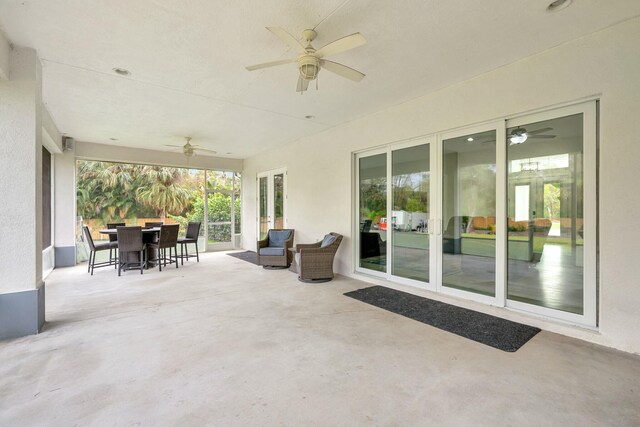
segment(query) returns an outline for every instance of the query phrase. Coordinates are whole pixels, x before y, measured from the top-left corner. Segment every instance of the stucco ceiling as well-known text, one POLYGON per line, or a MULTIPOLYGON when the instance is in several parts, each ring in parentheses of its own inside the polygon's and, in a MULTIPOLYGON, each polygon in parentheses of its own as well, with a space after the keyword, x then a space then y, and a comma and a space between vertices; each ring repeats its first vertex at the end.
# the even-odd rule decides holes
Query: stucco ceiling
POLYGON ((165 144, 181 144, 184 136, 191 135, 195 142, 226 157, 245 158, 467 79, 633 17, 640 15, 640 0, 574 0, 570 7, 552 14, 545 11, 550 0, 402 0, 319 0, 315 1, 283 0, 240 1, 206 0, 4 0, 0 2, 0 26, 14 45, 36 48, 43 62, 43 98, 60 131, 82 141, 165 150, 165 144), (359 30, 368 39, 367 45, 331 58, 366 73, 364 81, 355 83, 324 71, 319 76, 319 91, 313 83, 303 96, 295 92, 297 73, 295 63, 248 73, 244 66, 291 56, 295 53, 264 28, 278 25, 299 38, 303 29, 315 27, 319 35, 313 45, 317 47, 359 30), (132 71, 130 77, 117 76, 112 70, 115 66, 132 71))

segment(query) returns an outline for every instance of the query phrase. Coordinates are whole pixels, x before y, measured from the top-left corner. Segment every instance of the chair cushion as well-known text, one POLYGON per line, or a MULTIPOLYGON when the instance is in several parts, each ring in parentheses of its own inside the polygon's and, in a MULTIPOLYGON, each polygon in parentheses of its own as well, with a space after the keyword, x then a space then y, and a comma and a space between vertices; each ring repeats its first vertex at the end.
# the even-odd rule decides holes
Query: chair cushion
POLYGON ((323 239, 323 240, 320 246, 322 248, 329 246, 336 241, 336 237, 330 234, 327 234, 323 239))
POLYGON ((177 241, 177 243, 196 243, 198 239, 194 238, 191 238, 186 237, 182 238, 179 238, 177 241))
POLYGON ((282 247, 265 247, 259 249, 259 254, 263 256, 283 256, 284 254, 284 248, 282 247))
POLYGON ((115 242, 105 241, 107 242, 94 242, 95 250, 96 251, 107 250, 117 248, 117 241, 115 242))
POLYGON ((276 248, 283 248, 285 241, 289 239, 291 235, 291 230, 270 230, 268 238, 269 247, 276 248))

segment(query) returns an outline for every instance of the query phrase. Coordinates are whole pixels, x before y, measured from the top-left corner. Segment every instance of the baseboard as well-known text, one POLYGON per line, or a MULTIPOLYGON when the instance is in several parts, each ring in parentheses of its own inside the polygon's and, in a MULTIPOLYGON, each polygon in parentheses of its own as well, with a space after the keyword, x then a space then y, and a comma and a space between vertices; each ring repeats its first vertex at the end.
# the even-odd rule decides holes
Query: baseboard
POLYGON ((45 286, 44 283, 37 289, 3 294, 0 294, 0 339, 14 338, 39 333, 45 321, 45 286))
POLYGON ((59 247, 55 246, 55 267, 57 268, 75 266, 76 264, 76 246, 71 246, 59 247))

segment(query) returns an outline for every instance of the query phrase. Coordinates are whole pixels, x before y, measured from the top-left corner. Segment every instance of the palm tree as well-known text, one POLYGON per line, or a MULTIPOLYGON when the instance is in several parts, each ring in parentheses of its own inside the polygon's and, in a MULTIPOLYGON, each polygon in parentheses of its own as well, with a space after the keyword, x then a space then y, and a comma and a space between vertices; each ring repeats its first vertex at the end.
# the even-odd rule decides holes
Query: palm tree
POLYGON ((182 183, 187 179, 188 172, 184 169, 173 168, 154 166, 141 166, 140 174, 137 181, 136 198, 138 202, 155 210, 159 215, 161 220, 165 221, 167 213, 180 214, 190 205, 190 192, 182 183))
POLYGON ((136 173, 136 165, 90 161, 79 161, 78 167, 77 202, 78 211, 83 217, 88 218, 98 217, 108 222, 116 218, 124 219, 129 216, 130 211, 135 205, 135 198, 131 193, 131 189, 136 173))

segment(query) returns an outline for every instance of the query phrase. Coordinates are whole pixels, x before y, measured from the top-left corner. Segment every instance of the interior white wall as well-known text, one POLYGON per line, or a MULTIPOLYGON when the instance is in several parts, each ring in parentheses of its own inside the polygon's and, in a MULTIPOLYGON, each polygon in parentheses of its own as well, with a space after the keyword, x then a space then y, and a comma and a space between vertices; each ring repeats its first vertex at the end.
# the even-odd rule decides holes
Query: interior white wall
MULTIPOLYGON (((600 158, 599 223, 600 253, 599 331, 590 331, 466 301, 455 303, 533 324, 543 328, 631 352, 640 352, 640 289, 636 265, 640 232, 635 216, 640 210, 640 198, 637 190, 640 129, 640 17, 620 24, 527 58, 455 85, 315 135, 301 139, 279 150, 273 150, 245 160, 243 178, 243 246, 255 251, 256 231, 256 173, 284 166, 288 172, 288 226, 296 230, 296 242, 311 242, 332 230, 346 236, 337 256, 336 267, 339 273, 349 275, 353 272, 352 152, 498 118, 511 117, 517 114, 596 96, 600 98, 600 158)), ((452 299, 432 294, 436 298, 452 301, 452 299)), ((314 97, 313 90, 306 96, 314 97)))

